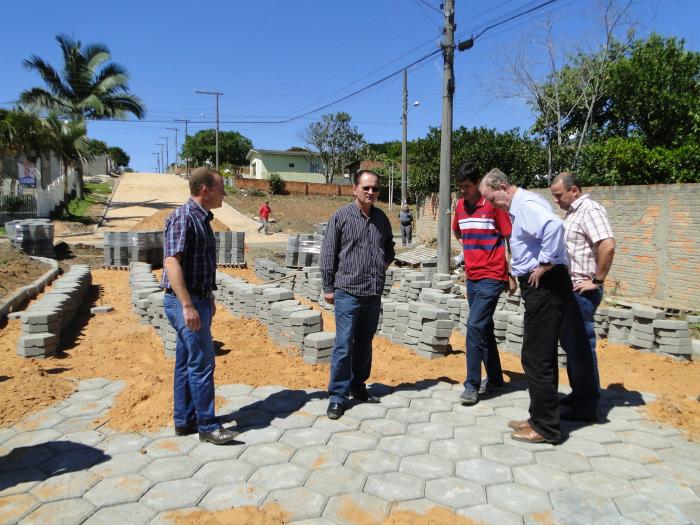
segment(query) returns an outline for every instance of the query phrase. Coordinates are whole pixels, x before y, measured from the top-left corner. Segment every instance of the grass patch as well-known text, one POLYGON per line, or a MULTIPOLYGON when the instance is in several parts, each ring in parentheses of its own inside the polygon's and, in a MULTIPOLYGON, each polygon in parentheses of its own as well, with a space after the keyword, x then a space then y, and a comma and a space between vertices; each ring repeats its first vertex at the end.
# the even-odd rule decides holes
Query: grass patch
POLYGON ((7 236, 6 231, 4 226, 0 226, 0 236, 7 236))
POLYGON ((69 201, 66 208, 58 218, 60 220, 87 223, 93 222, 93 218, 89 212, 94 205, 106 204, 112 189, 112 185, 108 183, 85 183, 83 187, 83 199, 74 198, 69 201))

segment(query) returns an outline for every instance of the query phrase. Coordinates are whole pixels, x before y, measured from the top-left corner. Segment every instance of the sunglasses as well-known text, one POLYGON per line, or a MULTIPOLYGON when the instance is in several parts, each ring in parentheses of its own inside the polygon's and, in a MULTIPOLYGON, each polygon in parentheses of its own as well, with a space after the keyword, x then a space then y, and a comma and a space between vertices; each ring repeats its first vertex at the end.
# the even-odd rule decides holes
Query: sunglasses
POLYGON ((365 192, 369 193, 371 189, 373 192, 374 193, 378 193, 380 190, 380 188, 376 186, 362 186, 361 189, 365 192))

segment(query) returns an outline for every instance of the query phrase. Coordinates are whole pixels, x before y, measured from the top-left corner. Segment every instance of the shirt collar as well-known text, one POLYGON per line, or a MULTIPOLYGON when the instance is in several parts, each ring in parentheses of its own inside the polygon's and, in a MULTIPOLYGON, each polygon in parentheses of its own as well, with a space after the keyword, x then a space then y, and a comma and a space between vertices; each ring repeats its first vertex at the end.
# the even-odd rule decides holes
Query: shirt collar
POLYGON ((210 222, 213 218, 213 214, 211 211, 204 208, 191 197, 190 196, 187 203, 189 208, 194 215, 201 220, 206 222, 210 222))
POLYGON ((509 210, 509 214, 512 221, 515 216, 516 212, 518 211, 521 204, 521 200, 525 195, 525 191, 521 188, 517 188, 512 198, 509 210))
POLYGON ((584 200, 590 198, 590 194, 584 194, 576 200, 571 204, 570 208, 572 208, 575 210, 582 205, 584 200))

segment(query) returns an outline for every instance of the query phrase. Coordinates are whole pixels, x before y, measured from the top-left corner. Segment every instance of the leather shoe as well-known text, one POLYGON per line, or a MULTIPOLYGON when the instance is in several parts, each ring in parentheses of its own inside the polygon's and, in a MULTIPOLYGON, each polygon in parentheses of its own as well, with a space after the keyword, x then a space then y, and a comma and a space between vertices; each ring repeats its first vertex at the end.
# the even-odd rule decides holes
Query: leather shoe
POLYGON ((578 422, 591 423, 596 423, 598 419, 597 409, 585 409, 574 407, 572 407, 567 410, 562 411, 560 417, 562 420, 578 422))
POLYGON ((527 427, 513 432, 510 437, 515 440, 530 443, 557 443, 560 441, 547 439, 530 426, 528 425, 527 427))
POLYGON ((572 394, 568 394, 563 397, 559 399, 559 405, 562 406, 571 406, 576 402, 575 398, 572 394))
POLYGON ((327 414, 328 418, 334 420, 339 419, 343 415, 345 410, 342 404, 335 402, 330 402, 327 409, 327 414))
POLYGON ((175 426, 175 436, 185 436, 193 434, 197 432, 197 426, 195 421, 184 426, 175 426))
POLYGON ((370 393, 366 390, 350 394, 350 397, 359 401, 363 403, 380 403, 380 399, 378 397, 368 394, 370 393))
POLYGON ((211 443, 215 445, 221 445, 233 441, 240 434, 234 431, 228 430, 222 427, 220 427, 214 431, 208 432, 199 432, 199 440, 202 442, 207 442, 211 443))
POLYGON ((512 420, 507 423, 507 426, 514 430, 519 431, 530 427, 528 420, 512 420))

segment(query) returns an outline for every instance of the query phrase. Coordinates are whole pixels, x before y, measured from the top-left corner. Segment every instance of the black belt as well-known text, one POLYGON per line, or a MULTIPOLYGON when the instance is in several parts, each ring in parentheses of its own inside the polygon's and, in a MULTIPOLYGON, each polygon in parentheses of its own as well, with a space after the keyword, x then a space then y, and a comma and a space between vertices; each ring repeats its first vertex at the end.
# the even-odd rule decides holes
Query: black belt
MULTIPOLYGON (((213 298, 213 291, 209 290, 197 289, 192 289, 188 288, 188 291, 191 296, 197 296, 203 298, 213 298)), ((175 291, 171 288, 166 288, 165 293, 173 295, 176 295, 175 291)))
MULTIPOLYGON (((532 273, 532 271, 524 275, 516 277, 520 283, 527 283, 527 282, 529 278, 532 273)), ((557 265, 553 265, 547 273, 549 273, 556 270, 559 271, 563 268, 566 268, 566 265, 562 264, 555 264, 557 265)))

